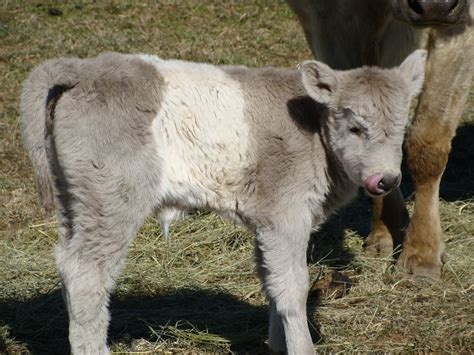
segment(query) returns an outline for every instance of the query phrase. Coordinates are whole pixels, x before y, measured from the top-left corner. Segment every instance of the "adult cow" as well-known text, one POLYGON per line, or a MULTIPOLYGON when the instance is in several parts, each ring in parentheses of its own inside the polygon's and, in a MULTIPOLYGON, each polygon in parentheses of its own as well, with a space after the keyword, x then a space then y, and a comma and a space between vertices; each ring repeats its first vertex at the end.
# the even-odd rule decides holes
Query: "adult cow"
POLYGON ((403 243, 403 250, 398 260, 398 269, 417 276, 426 276, 433 279, 440 279, 445 253, 438 208, 439 184, 447 162, 453 136, 458 125, 468 96, 474 67, 474 29, 472 22, 474 7, 469 0, 286 0, 299 19, 313 54, 319 59, 338 69, 347 69, 369 64, 390 67, 400 64, 407 54, 417 48, 428 49, 427 73, 423 91, 420 97, 415 116, 408 131, 406 142, 409 169, 416 188, 415 206, 411 221, 399 189, 388 196, 375 200, 372 221, 372 231, 367 240, 368 248, 383 255, 390 254, 394 245, 403 243))

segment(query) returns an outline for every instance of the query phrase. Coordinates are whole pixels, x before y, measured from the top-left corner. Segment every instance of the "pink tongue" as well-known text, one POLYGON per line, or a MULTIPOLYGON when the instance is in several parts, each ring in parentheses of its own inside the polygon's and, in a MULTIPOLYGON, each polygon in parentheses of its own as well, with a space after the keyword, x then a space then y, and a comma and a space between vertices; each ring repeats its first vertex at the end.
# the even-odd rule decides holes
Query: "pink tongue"
POLYGON ((381 194, 385 191, 378 187, 379 182, 382 180, 383 176, 382 174, 378 173, 367 178, 365 185, 368 191, 374 194, 381 194))

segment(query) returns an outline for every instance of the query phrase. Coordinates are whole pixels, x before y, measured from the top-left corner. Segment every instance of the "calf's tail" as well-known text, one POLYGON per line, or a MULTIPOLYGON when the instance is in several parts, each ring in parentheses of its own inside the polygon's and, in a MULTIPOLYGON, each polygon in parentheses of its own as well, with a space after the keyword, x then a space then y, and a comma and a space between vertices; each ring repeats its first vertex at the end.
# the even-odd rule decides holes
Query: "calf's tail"
POLYGON ((58 59, 47 61, 34 69, 24 83, 20 101, 21 123, 21 128, 23 143, 29 155, 33 168, 40 201, 45 211, 47 219, 50 216, 54 208, 53 193, 53 185, 48 163, 45 144, 48 133, 46 129, 46 122, 52 123, 52 116, 57 100, 66 89, 72 87, 78 83, 78 72, 80 64, 77 59, 58 59))

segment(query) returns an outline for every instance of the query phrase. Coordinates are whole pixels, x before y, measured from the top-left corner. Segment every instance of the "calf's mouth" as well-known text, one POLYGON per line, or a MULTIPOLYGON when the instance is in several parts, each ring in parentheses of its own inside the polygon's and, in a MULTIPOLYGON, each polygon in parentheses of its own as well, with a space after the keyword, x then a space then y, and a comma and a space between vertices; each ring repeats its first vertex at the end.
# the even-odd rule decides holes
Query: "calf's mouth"
POLYGON ((373 197, 382 196, 387 194, 400 185, 401 179, 401 174, 387 174, 377 173, 368 177, 365 181, 364 187, 365 191, 369 196, 373 197))

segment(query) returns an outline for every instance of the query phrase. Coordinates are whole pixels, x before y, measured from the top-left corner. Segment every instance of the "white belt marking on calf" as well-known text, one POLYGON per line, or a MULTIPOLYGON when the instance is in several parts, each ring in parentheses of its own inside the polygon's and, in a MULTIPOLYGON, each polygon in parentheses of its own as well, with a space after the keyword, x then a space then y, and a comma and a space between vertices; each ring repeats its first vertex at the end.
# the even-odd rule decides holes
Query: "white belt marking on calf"
POLYGON ((249 148, 249 127, 244 117, 245 103, 239 83, 231 78, 221 69, 205 64, 188 63, 175 60, 163 61, 157 57, 147 56, 143 59, 155 65, 165 81, 166 85, 160 111, 153 122, 153 131, 159 155, 163 162, 161 169, 163 174, 162 188, 164 200, 178 205, 201 206, 222 210, 231 209, 235 206, 236 196, 241 189, 245 177, 245 169, 250 163, 249 148))

